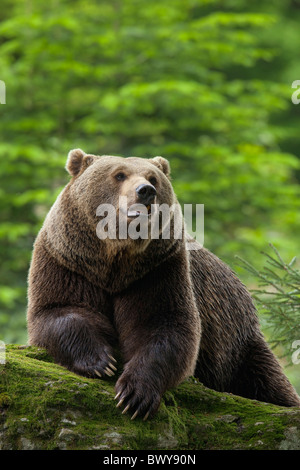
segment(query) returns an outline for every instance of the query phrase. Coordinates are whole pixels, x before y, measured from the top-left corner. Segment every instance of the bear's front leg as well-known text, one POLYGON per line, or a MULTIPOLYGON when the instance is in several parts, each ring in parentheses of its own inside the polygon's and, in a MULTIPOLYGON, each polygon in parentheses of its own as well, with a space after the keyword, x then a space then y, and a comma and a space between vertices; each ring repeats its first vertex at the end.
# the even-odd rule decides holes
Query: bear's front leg
POLYGON ((116 332, 110 320, 111 307, 109 297, 99 287, 92 284, 76 272, 72 272, 58 263, 45 249, 42 244, 38 244, 35 249, 31 266, 29 278, 27 322, 28 321, 29 344, 46 348, 56 361, 70 370, 78 374, 89 377, 112 375, 114 370, 113 347, 116 343, 116 332))
POLYGON ((53 357, 56 362, 66 367, 73 372, 88 377, 100 377, 113 375, 116 369, 114 364, 115 360, 112 355, 113 351, 109 338, 112 336, 113 328, 104 316, 90 312, 87 309, 74 306, 60 308, 44 309, 37 314, 30 317, 29 328, 29 344, 44 347, 53 357))
POLYGON ((157 411, 163 394, 166 390, 175 386, 194 372, 200 341, 200 319, 195 304, 189 276, 189 270, 185 256, 176 256, 164 263, 140 280, 132 285, 123 293, 115 297, 114 309, 115 323, 119 336, 120 345, 125 364, 123 372, 116 384, 116 398, 118 402, 117 406, 124 406, 123 414, 130 410, 133 419, 138 415, 146 419, 157 411))

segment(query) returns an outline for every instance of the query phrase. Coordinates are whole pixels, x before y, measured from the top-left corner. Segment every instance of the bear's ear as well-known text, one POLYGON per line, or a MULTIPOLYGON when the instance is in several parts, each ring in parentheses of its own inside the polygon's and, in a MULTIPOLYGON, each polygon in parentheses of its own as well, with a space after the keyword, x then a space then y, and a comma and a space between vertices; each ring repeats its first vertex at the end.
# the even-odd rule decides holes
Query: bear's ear
POLYGON ((77 176, 80 172, 83 168, 84 169, 91 164, 94 160, 94 156, 92 155, 87 155, 83 150, 79 149, 74 149, 69 152, 65 168, 69 173, 72 176, 77 176))
POLYGON ((160 156, 157 156, 152 159, 148 160, 157 167, 169 178, 170 176, 170 165, 168 161, 164 158, 160 156))
POLYGON ((81 169, 84 156, 86 155, 84 151, 78 148, 79 149, 74 149, 69 152, 68 155, 66 165, 65 167, 68 172, 71 176, 75 176, 79 173, 81 169))

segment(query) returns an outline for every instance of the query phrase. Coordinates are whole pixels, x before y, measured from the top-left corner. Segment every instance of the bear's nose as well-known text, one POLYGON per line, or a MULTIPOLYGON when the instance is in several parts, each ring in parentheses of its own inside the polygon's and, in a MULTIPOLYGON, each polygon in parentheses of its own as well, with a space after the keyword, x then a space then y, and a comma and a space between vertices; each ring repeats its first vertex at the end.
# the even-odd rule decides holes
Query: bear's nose
POLYGON ((136 189, 136 193, 140 202, 146 205, 150 204, 153 202, 156 195, 156 190, 154 186, 150 184, 140 184, 136 189))

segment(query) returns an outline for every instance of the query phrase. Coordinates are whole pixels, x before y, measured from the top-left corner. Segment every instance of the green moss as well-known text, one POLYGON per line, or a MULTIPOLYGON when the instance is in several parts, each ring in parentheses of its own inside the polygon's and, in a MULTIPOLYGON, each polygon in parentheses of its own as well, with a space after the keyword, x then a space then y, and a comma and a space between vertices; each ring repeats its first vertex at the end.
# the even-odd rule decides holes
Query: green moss
POLYGON ((10 397, 5 393, 1 393, 0 396, 0 409, 2 409, 2 410, 9 406, 11 402, 10 397))
POLYGON ((139 419, 131 421, 129 415, 122 415, 116 407, 113 399, 115 378, 105 380, 89 379, 73 374, 55 363, 42 348, 27 347, 7 346, 6 355, 7 361, 0 371, 0 449, 123 449, 127 450, 146 449, 278 449, 285 438, 285 432, 288 426, 299 429, 300 410, 291 410, 212 391, 204 387, 196 380, 192 378, 180 385, 177 389, 167 392, 164 397, 159 411, 153 419, 145 422, 139 419))

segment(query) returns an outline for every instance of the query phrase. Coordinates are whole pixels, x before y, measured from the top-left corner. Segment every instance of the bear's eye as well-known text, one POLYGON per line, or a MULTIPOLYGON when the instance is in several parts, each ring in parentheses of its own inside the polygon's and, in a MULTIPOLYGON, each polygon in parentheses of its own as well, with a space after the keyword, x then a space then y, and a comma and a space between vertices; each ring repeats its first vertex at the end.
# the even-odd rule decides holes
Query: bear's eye
POLYGON ((118 181, 124 181, 126 179, 126 175, 122 172, 120 172, 115 175, 115 179, 118 181))
POLYGON ((151 184, 154 186, 156 186, 157 182, 157 179, 154 177, 153 177, 149 178, 150 185, 151 184))

